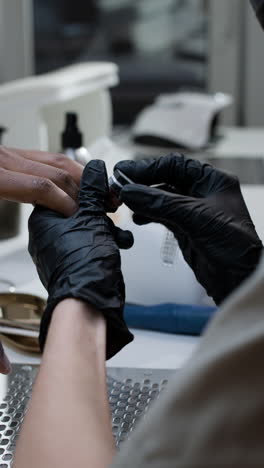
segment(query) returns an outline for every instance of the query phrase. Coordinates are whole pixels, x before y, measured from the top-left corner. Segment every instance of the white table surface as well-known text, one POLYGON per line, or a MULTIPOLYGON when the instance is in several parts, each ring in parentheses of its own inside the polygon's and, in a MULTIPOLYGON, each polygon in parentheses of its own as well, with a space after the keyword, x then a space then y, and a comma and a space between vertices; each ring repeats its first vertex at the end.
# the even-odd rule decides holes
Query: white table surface
MULTIPOLYGON (((108 366, 133 367, 166 368, 171 369, 181 368, 194 351, 199 341, 199 338, 190 336, 178 335, 173 335, 148 331, 136 330, 131 330, 135 333, 135 338, 134 342, 127 346, 117 355, 108 362, 108 366)), ((242 190, 250 212, 260 237, 264 242, 264 216, 263 214, 264 186, 244 186, 242 190)), ((0 266, 1 264, 1 256, 22 247, 26 247, 28 238, 27 229, 27 220, 32 208, 24 205, 22 209, 21 233, 17 238, 7 241, 0 242, 0 266)), ((7 354, 13 363, 30 363, 35 364, 40 362, 40 358, 32 355, 14 351, 11 347, 5 346, 7 354)), ((26 284, 18 290, 36 294, 45 295, 44 289, 37 278, 31 284, 26 284)))

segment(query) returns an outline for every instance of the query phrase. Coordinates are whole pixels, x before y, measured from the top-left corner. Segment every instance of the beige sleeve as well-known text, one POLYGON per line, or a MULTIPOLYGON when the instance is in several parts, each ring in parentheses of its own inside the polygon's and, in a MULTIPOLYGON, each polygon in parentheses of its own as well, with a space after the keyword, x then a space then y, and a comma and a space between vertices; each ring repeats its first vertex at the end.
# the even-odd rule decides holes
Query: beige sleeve
POLYGON ((112 468, 264 468, 264 287, 264 258, 255 273, 222 307, 210 324, 195 354, 183 370, 176 375, 167 392, 149 412, 147 417, 132 434, 131 440, 125 442, 115 460, 112 468))

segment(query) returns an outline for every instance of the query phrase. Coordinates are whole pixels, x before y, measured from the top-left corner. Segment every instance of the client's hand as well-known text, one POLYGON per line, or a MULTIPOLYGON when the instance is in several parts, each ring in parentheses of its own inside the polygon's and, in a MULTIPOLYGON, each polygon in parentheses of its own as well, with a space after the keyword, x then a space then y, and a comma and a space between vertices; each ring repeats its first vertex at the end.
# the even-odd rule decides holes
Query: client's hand
POLYGON ((237 178, 218 170, 207 164, 201 164, 198 160, 186 159, 183 155, 174 154, 156 160, 130 161, 119 162, 116 167, 125 173, 135 184, 125 186, 121 193, 122 200, 135 212, 134 219, 137 224, 145 224, 151 222, 157 222, 164 225, 173 232, 178 241, 185 259, 193 270, 198 280, 218 305, 253 272, 259 260, 263 247, 255 229, 241 193, 239 182, 237 178), (166 184, 163 190, 146 186, 161 183, 166 184), (169 194, 166 190, 174 192, 169 194))
POLYGON ((8 200, 42 205, 55 210, 67 216, 73 214, 77 208, 77 200, 80 180, 82 175, 83 167, 76 162, 72 161, 61 154, 55 154, 38 151, 33 151, 13 149, 0 146, 0 198, 8 200))
POLYGON ((40 333, 40 344, 43 349, 53 311, 56 305, 63 299, 71 297, 80 299, 92 305, 104 314, 107 325, 107 358, 111 357, 133 339, 133 335, 129 332, 123 318, 123 311, 125 296, 125 287, 121 270, 119 248, 130 248, 133 244, 133 238, 131 233, 116 228, 111 220, 106 216, 105 209, 109 194, 107 173, 103 161, 95 160, 89 163, 84 170, 79 197, 79 209, 75 214, 68 218, 44 208, 36 207, 29 220, 29 251, 36 265, 41 280, 49 294, 47 306, 42 319, 40 333))

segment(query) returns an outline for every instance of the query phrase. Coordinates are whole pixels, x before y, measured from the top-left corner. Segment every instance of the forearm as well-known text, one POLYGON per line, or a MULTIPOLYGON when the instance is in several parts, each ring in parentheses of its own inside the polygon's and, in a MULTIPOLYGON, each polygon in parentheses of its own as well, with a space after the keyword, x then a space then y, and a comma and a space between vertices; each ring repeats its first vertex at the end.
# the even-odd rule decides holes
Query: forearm
POLYGON ((41 467, 49 468, 61 466, 65 468, 75 466, 89 468, 99 468, 106 467, 110 464, 114 454, 114 444, 111 429, 109 408, 107 398, 105 371, 105 351, 106 329, 105 322, 101 315, 91 307, 73 299, 67 299, 59 304, 54 312, 39 374, 36 380, 31 401, 21 433, 17 448, 14 467, 19 468, 41 467))

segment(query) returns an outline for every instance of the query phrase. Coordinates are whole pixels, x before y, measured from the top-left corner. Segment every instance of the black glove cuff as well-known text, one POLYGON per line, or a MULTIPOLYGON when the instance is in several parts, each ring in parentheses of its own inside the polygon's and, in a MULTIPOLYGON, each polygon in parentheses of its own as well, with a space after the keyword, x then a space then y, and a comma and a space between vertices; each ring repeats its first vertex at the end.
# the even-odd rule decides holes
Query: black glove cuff
MULTIPOLYGON (((134 335, 129 330, 123 318, 123 311, 109 310, 104 310, 102 312, 106 320, 107 327, 106 346, 106 358, 107 360, 111 358, 121 350, 126 345, 133 341, 134 335)), ((47 305, 42 318, 40 326, 39 343, 41 352, 43 352, 54 308, 63 300, 69 298, 74 298, 87 302, 87 300, 80 296, 75 295, 75 296, 69 294, 68 296, 52 299, 48 299, 47 305)))

